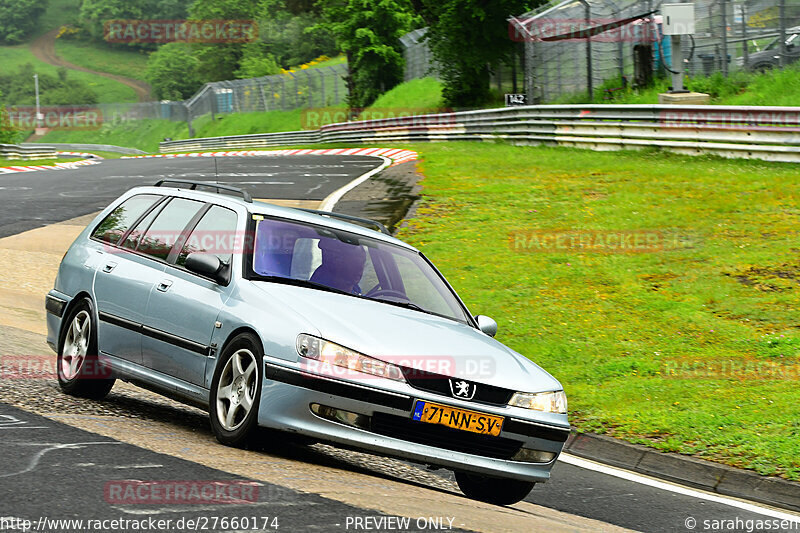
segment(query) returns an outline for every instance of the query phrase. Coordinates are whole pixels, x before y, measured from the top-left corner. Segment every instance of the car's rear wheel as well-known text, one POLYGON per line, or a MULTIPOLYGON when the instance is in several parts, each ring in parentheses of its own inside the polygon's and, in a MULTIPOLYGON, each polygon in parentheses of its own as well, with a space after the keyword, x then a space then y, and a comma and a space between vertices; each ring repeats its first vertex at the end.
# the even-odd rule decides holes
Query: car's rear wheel
POLYGON ((263 355, 259 340, 251 334, 246 333, 238 336, 231 341, 221 355, 217 365, 211 387, 210 420, 212 428, 218 441, 226 445, 240 447, 247 445, 257 430, 258 404, 260 400, 262 371, 259 363, 262 359, 263 355))
POLYGON ((113 386, 115 380, 109 377, 111 370, 101 365, 98 356, 97 333, 93 317, 93 311, 91 303, 88 299, 84 299, 75 305, 68 314, 60 335, 57 362, 57 376, 60 387, 66 394, 94 399, 102 399, 107 395, 113 386))
POLYGON ((524 499, 534 487, 534 483, 516 480, 497 478, 456 471, 455 476, 457 484, 464 494, 470 498, 488 503, 499 505, 511 505, 524 499))

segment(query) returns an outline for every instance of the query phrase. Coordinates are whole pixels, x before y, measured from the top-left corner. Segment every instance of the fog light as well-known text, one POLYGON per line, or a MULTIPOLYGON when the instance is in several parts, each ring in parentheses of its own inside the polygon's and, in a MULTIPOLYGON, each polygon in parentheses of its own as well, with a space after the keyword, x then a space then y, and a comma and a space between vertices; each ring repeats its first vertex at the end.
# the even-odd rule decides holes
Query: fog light
POLYGON ((361 429, 368 429, 370 420, 368 416, 314 403, 310 405, 312 412, 321 418, 361 429))
POLYGON ((556 453, 552 452, 522 448, 511 458, 515 461, 537 463, 549 463, 556 457, 556 453))

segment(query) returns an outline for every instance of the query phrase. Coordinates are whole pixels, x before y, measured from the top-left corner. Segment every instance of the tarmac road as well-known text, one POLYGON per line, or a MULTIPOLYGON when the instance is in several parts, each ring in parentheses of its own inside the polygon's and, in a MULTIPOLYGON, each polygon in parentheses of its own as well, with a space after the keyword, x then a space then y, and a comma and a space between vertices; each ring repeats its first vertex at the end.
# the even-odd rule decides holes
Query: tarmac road
MULTIPOLYGON (((551 482, 537 486, 525 502, 505 508, 476 503, 461 496, 447 471, 430 472, 420 466, 326 446, 277 445, 267 436, 263 449, 237 450, 217 445, 202 411, 180 405, 127 384, 118 383, 106 401, 95 402, 63 396, 52 377, 15 379, 3 370, 0 381, 0 516, 38 520, 42 518, 106 519, 154 516, 166 519, 256 515, 276 516, 287 531, 397 531, 396 522, 347 522, 348 517, 411 517, 411 529, 432 530, 434 525, 480 531, 616 531, 626 529, 645 531, 728 531, 736 528, 707 529, 705 520, 769 520, 785 516, 769 509, 728 499, 718 503, 695 491, 648 486, 648 479, 619 470, 615 476, 600 472, 589 463, 569 464, 567 456, 555 466, 551 482), (259 499, 255 503, 214 505, 121 505, 108 502, 107 483, 129 479, 146 480, 249 482, 259 487, 259 499), (419 517, 438 519, 418 526, 419 517)), ((0 238, 97 211, 129 187, 166 178, 214 180, 213 158, 110 160, 74 171, 49 171, 0 175, 0 238)), ((246 187, 255 197, 317 201, 380 163, 377 158, 344 156, 294 156, 279 158, 218 158, 219 181, 246 187)), ((54 360, 37 325, 27 326, 24 317, 9 325, 4 312, 0 316, 0 356, 3 369, 21 358, 44 368, 54 360)), ((15 255, 0 255, 0 261, 28 256, 40 260, 43 252, 18 250, 19 235, 0 240, 0 253, 6 242, 14 242, 15 255)), ((41 292, 53 273, 22 270, 26 280, 41 275, 45 281, 30 280, 35 293, 41 292)), ((0 298, 10 290, 0 277, 0 298)), ((5 273, 15 269, 15 265, 0 265, 5 273)), ((41 260, 45 272, 54 263, 41 260)), ((59 260, 58 248, 49 253, 59 260)))

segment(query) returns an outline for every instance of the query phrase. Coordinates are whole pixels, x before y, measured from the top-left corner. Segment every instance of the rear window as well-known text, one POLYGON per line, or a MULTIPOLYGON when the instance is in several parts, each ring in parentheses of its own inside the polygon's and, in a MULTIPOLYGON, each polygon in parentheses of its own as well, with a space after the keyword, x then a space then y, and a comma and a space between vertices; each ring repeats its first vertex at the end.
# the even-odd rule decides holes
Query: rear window
POLYGON ((158 195, 146 194, 131 197, 109 214, 98 226, 92 234, 92 238, 112 244, 117 244, 121 238, 127 231, 155 202, 162 197, 158 195))

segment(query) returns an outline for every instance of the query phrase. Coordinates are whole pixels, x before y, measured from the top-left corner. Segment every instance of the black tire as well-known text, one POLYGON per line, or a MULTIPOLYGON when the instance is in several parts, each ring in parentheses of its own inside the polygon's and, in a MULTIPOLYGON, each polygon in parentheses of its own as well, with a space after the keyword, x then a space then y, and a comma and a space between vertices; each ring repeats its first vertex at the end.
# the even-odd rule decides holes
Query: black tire
POLYGON ((454 476, 459 487, 466 496, 472 499, 496 505, 511 505, 524 499, 531 491, 535 484, 531 482, 483 476, 481 475, 457 471, 454 476))
POLYGON ((251 334, 245 333, 237 336, 226 346, 217 363, 212 381, 209 406, 209 416, 212 429, 218 441, 225 445, 236 447, 245 447, 251 444, 258 432, 257 418, 261 391, 263 351, 259 339, 251 334), (237 374, 235 355, 241 362, 250 359, 254 367, 250 374, 250 363, 240 365, 247 375, 237 374), (230 394, 220 395, 220 391, 229 387, 230 394), (235 409, 231 418, 227 418, 231 408, 235 409), (250 404, 250 408, 246 409, 245 399, 250 404))
POLYGON ((59 337, 58 352, 56 367, 59 386, 64 393, 74 396, 98 400, 105 398, 114 385, 115 379, 110 376, 111 369, 106 366, 101 366, 98 354, 97 331, 91 300, 83 299, 72 308, 63 321, 59 337))

